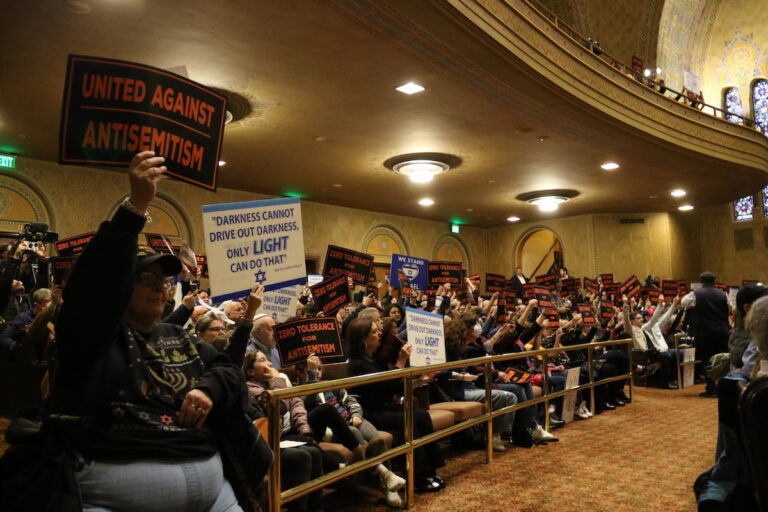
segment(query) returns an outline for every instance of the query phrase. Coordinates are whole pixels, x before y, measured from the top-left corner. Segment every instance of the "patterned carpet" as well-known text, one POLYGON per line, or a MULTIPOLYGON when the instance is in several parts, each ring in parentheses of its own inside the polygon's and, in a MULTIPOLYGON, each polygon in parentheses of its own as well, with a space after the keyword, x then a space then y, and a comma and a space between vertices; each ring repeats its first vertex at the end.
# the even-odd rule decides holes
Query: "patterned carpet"
MULTIPOLYGON (((692 485, 697 476, 713 464, 717 422, 716 400, 697 397, 704 387, 700 385, 678 391, 636 387, 634 401, 625 407, 567 425, 555 432, 561 442, 529 449, 515 448, 495 455, 493 464, 486 464, 481 451, 447 451, 447 466, 439 471, 449 486, 438 494, 417 494, 413 511, 446 512, 471 510, 494 512, 688 512, 697 510, 692 485)), ((388 511, 378 491, 345 488, 327 496, 325 509, 336 511, 388 511)))
MULTIPOLYGON (((704 387, 700 385, 676 391, 636 387, 634 401, 623 408, 607 412, 588 420, 575 422, 555 431, 561 442, 526 449, 513 448, 495 456, 493 464, 485 464, 483 451, 457 451, 446 447, 447 466, 439 472, 449 486, 438 494, 417 494, 413 510, 429 512, 457 512, 471 509, 490 512, 688 512, 697 510, 691 486, 696 477, 712 464, 716 437, 716 400, 697 397, 704 387)), ((368 488, 343 485, 326 495, 325 509, 339 512, 392 510, 384 505, 381 493, 368 488)), ((7 423, 0 418, 0 453, 4 447, 1 436, 7 423)))

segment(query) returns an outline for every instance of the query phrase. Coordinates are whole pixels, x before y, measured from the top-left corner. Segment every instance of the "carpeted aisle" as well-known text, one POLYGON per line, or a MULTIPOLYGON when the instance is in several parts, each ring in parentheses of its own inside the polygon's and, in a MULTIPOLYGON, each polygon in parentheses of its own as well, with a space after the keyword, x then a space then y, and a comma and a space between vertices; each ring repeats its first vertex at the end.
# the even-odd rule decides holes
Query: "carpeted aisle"
MULTIPOLYGON (((413 511, 454 512, 471 510, 485 512, 689 512, 697 510, 691 485, 697 476, 713 464, 717 417, 716 400, 698 397, 704 386, 699 385, 679 391, 635 387, 634 401, 622 408, 604 413, 591 419, 572 423, 554 432, 561 442, 526 449, 515 447, 495 456, 493 464, 485 464, 483 452, 446 449, 447 466, 439 472, 449 486, 438 494, 417 494, 413 511)), ((345 483, 327 494, 324 508, 335 512, 382 511, 391 510, 383 502, 382 493, 369 487, 355 487, 345 483)), ((0 422, 0 453, 5 447, 1 440, 8 420, 0 422)))
MULTIPOLYGON (((484 464, 483 452, 447 450, 447 466, 439 472, 448 483, 448 487, 438 494, 416 494, 415 511, 449 512, 470 510, 497 512, 688 512, 697 510, 692 485, 697 476, 713 463, 717 423, 716 399, 699 397, 703 384, 678 391, 636 387, 633 403, 613 411, 608 411, 591 419, 572 423, 555 432, 561 442, 529 449, 515 447, 495 456, 493 464, 484 464)), ((326 509, 336 511, 391 510, 381 503, 381 493, 345 488, 328 496, 326 509)))

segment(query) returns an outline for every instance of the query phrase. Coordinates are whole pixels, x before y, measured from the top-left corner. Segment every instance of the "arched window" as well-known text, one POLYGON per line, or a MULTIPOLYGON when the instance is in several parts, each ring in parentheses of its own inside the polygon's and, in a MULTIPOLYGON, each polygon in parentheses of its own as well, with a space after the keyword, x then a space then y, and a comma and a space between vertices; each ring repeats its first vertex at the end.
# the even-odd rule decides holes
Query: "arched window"
POLYGON ((768 186, 766 186, 762 191, 762 203, 764 215, 767 219, 768 217, 768 186))
POLYGON ((728 87, 723 90, 723 109, 726 113, 726 119, 731 122, 738 124, 743 124, 743 108, 739 90, 737 87, 728 87))
POLYGON ((754 202, 754 195, 749 195, 733 202, 734 218, 735 222, 749 221, 753 220, 754 202))
POLYGON ((757 126, 765 133, 768 133, 768 80, 764 79, 757 79, 753 81, 751 90, 753 115, 757 126))

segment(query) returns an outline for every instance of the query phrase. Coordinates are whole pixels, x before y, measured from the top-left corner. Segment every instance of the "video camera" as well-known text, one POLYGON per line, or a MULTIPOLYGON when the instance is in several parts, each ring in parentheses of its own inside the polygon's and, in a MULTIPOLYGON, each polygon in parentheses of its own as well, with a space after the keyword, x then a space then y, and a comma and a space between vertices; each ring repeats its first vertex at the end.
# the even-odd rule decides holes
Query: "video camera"
POLYGON ((19 239, 34 242, 52 243, 58 241, 58 234, 49 230, 49 226, 44 223, 28 223, 24 225, 24 231, 19 234, 19 239))

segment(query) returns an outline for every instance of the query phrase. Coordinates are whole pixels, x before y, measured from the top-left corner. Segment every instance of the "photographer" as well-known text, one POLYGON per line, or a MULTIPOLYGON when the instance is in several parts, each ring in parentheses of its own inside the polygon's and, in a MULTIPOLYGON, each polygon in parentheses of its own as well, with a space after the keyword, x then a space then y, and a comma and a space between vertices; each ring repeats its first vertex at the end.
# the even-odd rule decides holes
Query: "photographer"
POLYGON ((23 283, 26 290, 30 293, 39 288, 46 288, 51 286, 49 260, 46 256, 46 244, 58 241, 58 233, 49 231, 47 223, 29 223, 24 226, 24 230, 19 236, 18 247, 21 248, 20 261, 17 278, 23 283))

